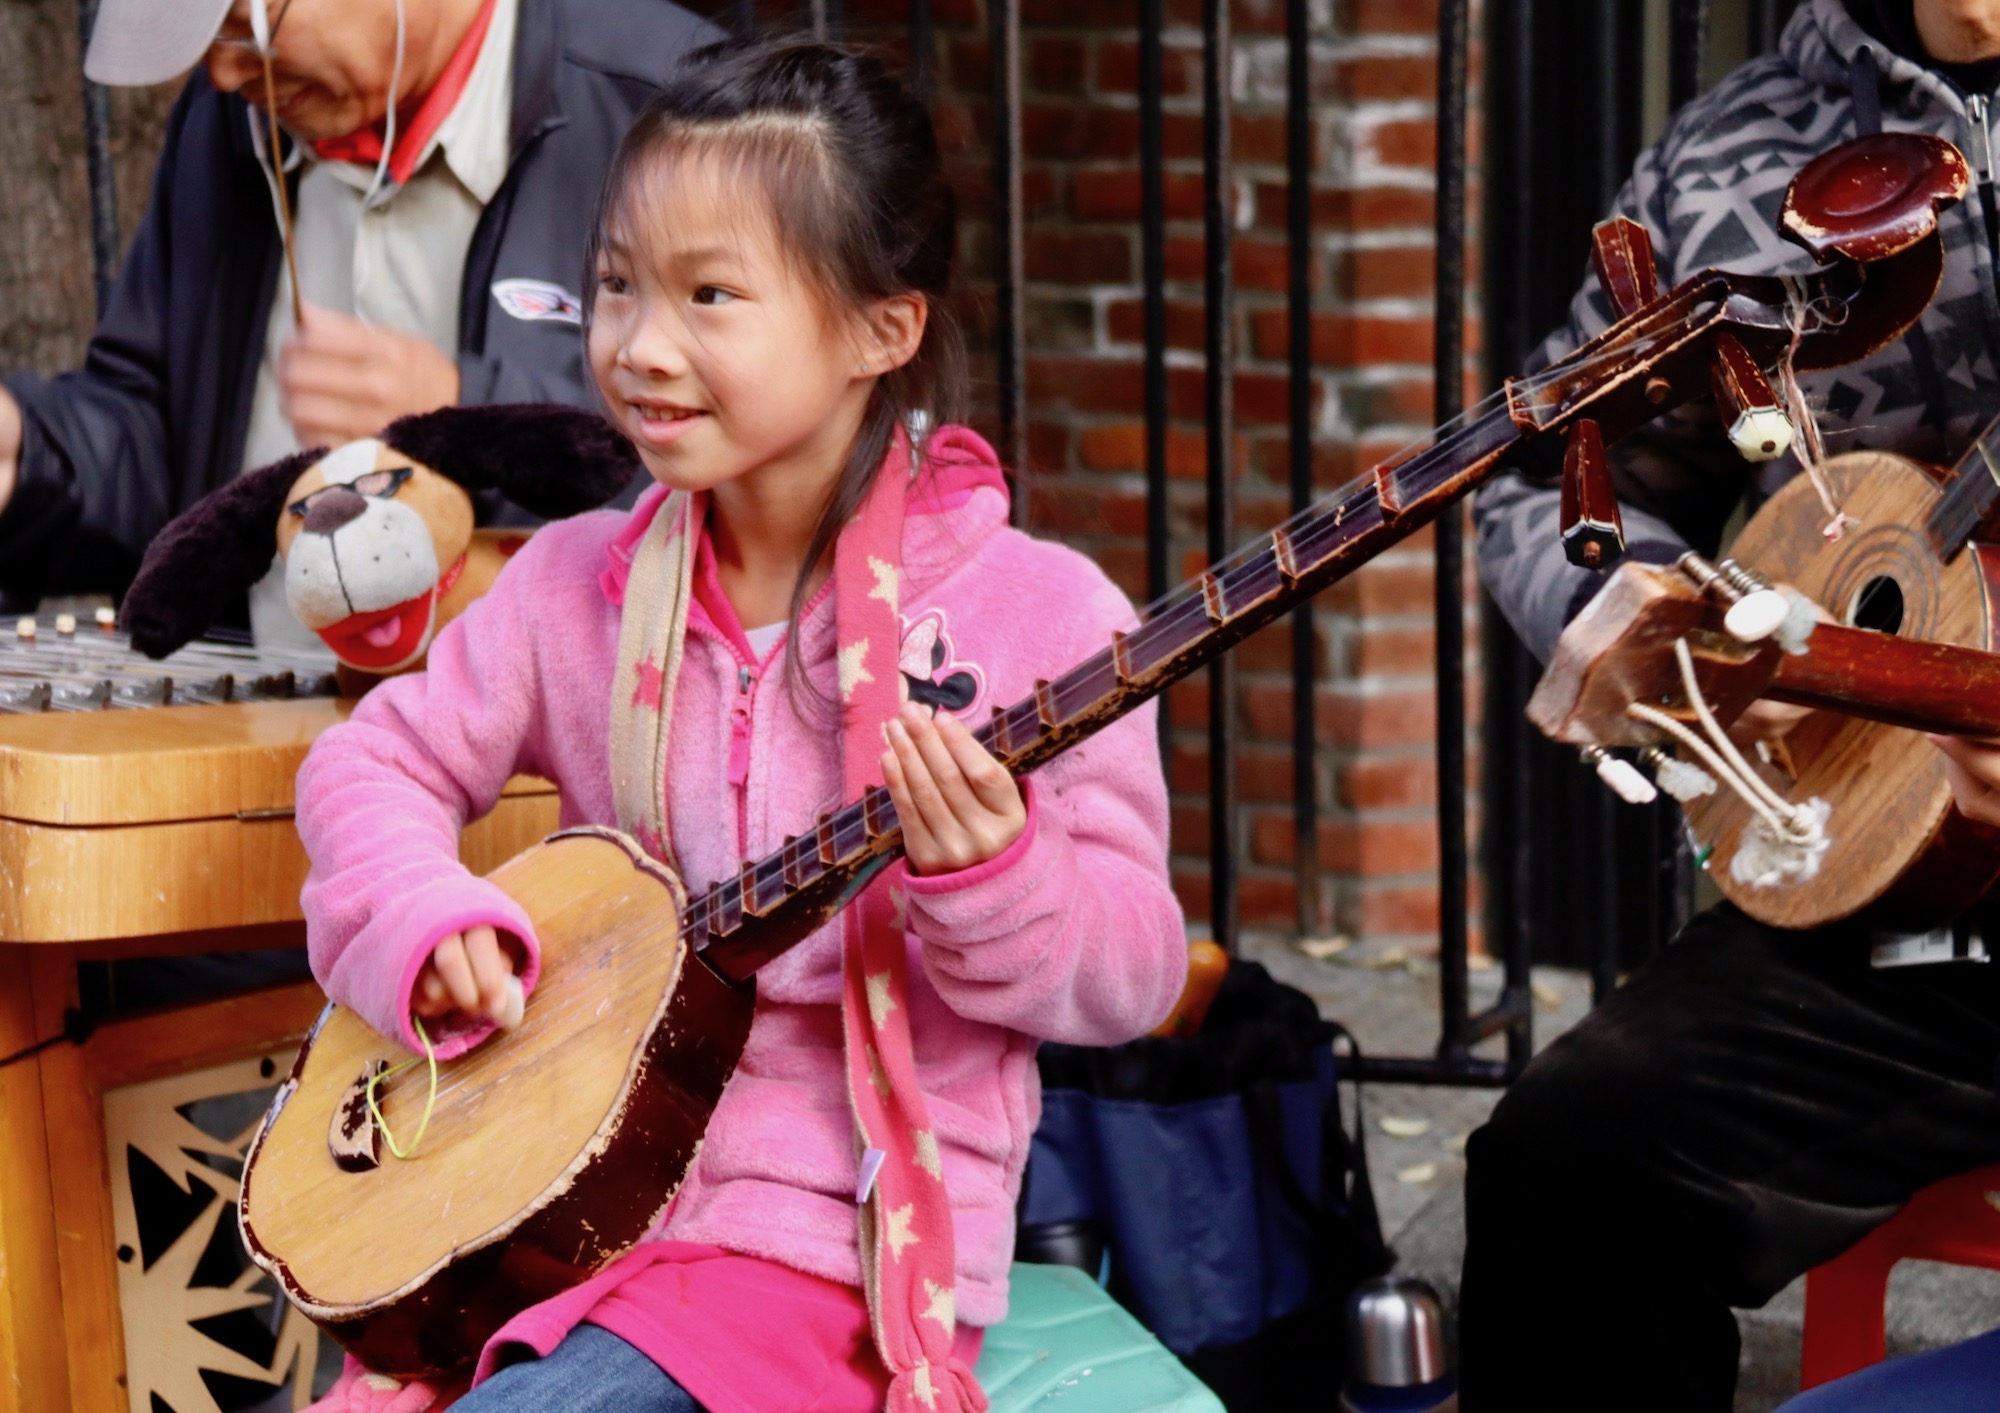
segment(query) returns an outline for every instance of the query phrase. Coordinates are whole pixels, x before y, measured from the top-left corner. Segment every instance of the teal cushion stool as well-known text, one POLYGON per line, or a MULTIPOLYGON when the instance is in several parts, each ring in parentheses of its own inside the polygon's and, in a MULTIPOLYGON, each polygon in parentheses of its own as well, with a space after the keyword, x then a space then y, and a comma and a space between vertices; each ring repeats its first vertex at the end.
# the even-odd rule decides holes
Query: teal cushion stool
POLYGON ((1147 1330, 1085 1274, 1071 1267, 1019 1264, 1012 1266, 1009 1314, 1004 1323, 987 1330, 976 1372, 994 1413, 1223 1413, 1223 1405, 1147 1330))

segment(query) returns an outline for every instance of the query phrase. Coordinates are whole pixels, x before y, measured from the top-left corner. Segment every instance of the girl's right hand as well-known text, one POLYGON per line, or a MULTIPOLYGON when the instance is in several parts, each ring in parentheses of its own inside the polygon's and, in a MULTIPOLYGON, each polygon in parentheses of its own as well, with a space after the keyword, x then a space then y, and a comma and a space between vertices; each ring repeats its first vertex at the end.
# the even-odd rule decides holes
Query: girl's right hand
POLYGON ((482 925, 447 937, 437 944, 418 976, 412 991, 411 1009, 417 1017, 428 1020, 456 1015, 475 1023, 489 1021, 507 1025, 513 1003, 510 993, 519 994, 513 982, 518 964, 510 950, 502 945, 494 927, 482 925))

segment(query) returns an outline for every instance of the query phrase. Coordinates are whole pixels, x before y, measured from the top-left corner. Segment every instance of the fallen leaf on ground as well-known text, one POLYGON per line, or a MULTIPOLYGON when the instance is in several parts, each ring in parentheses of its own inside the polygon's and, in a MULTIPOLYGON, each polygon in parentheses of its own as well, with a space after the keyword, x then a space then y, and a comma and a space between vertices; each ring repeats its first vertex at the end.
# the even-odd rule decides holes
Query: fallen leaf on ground
POLYGON ((1446 1139, 1443 1145, 1446 1150, 1453 1153, 1464 1153, 1470 1134, 1462 1132, 1446 1139))
POLYGON ((1294 943, 1298 951, 1315 960, 1326 960, 1339 955, 1353 945, 1352 939, 1343 935, 1334 935, 1323 937, 1302 937, 1294 943))
POLYGON ((1565 992, 1554 983, 1535 978, 1531 983, 1531 991, 1535 1000, 1545 1008, 1553 1010, 1560 1008, 1565 999, 1565 992))
POLYGON ((1413 1138, 1421 1136, 1429 1131, 1432 1125, 1429 1120, 1417 1117, 1386 1115, 1378 1118, 1378 1125, 1385 1134, 1398 1138, 1413 1138))
POLYGON ((1398 1181, 1410 1185, 1422 1185, 1433 1181, 1437 1174, 1437 1165, 1433 1161, 1407 1167, 1397 1172, 1396 1176, 1398 1181))

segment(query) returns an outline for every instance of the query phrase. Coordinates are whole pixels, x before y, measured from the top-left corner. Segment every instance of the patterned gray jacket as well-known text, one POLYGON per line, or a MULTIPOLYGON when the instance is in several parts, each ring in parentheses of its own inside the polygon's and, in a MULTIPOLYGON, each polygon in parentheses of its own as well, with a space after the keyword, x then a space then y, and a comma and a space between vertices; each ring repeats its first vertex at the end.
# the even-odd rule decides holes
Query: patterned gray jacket
MULTIPOLYGON (((1786 184, 1806 161, 1857 131, 1850 67, 1865 48, 1878 76, 1883 128, 1934 133, 1959 145, 1979 172, 1986 145, 1971 130, 1989 95, 1963 96, 1940 75, 1895 54, 1861 28, 1837 0, 1805 0, 1783 33, 1777 53, 1752 61, 1678 113, 1661 141, 1640 157, 1614 208, 1650 230, 1663 287, 1707 266, 1759 273, 1800 272, 1812 263, 1775 229, 1786 184)), ((1948 464, 2000 408, 2000 310, 1986 222, 1977 192, 1942 218, 1947 260, 1940 294, 1921 319, 1922 340, 1904 338, 1864 362, 1799 378, 1831 454, 1870 446, 1948 464)), ((1759 502, 1800 469, 1791 455, 1755 469, 1732 452, 1706 400, 1662 419, 1611 450, 1630 557, 1667 563, 1689 546, 1713 553, 1731 515, 1747 496, 1759 502)), ((1487 486, 1474 503, 1480 575, 1507 618, 1536 657, 1545 660, 1562 628, 1602 585, 1601 575, 1568 565, 1558 540, 1559 493, 1552 481, 1529 472, 1510 472, 1487 486)), ((1568 319, 1536 352, 1535 367, 1565 354, 1608 326, 1612 314, 1588 273, 1568 319)))

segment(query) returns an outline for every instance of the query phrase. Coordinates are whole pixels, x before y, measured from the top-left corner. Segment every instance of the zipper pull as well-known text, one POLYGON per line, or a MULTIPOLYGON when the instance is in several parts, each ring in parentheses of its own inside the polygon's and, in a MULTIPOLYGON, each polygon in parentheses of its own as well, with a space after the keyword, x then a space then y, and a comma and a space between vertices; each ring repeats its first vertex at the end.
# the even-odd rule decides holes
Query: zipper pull
POLYGON ((748 694, 753 679, 752 668, 742 665, 739 669, 739 694, 748 694))
POLYGON ((1987 98, 1983 95, 1972 95, 1967 101, 1970 126, 1971 163, 1982 185, 1991 185, 1994 179, 1991 125, 1991 114, 1987 98))

